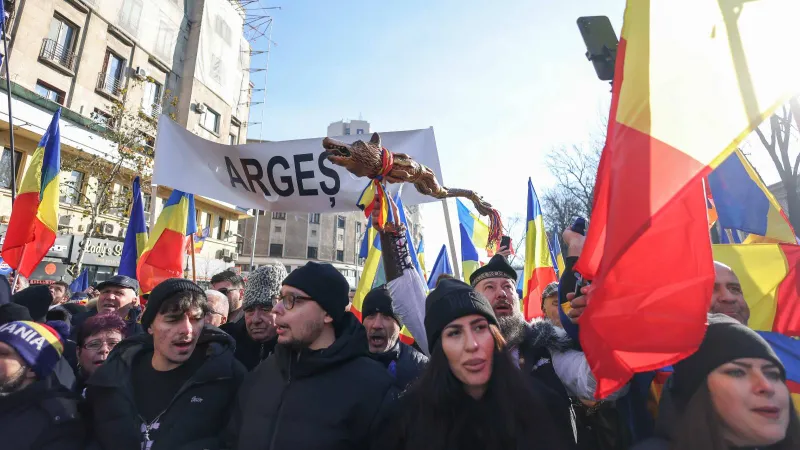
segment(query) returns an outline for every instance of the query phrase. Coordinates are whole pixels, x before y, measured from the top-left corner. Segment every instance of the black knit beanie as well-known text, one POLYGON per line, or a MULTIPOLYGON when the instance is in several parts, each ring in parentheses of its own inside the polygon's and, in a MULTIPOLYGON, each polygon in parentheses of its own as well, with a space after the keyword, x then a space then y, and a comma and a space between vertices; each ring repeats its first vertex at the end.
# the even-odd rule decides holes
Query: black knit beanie
POLYGON ((52 303, 53 298, 47 285, 32 285, 13 294, 11 298, 12 302, 26 307, 34 321, 39 322, 44 322, 47 313, 52 303))
POLYGON ((203 298, 205 298, 205 292, 196 284, 188 279, 178 278, 172 278, 164 281, 157 285, 150 293, 145 310, 141 317, 141 324, 145 330, 148 330, 164 302, 180 292, 188 291, 197 293, 203 298))
POLYGON ((429 348, 433 348, 435 343, 440 337, 442 330, 452 321, 464 316, 476 314, 484 316, 490 324, 499 325, 489 302, 483 295, 477 292, 469 285, 459 280, 453 279, 441 279, 438 283, 436 288, 426 297, 426 312, 424 322, 429 348))
POLYGON ((709 324, 704 338, 697 352, 674 365, 673 383, 672 392, 677 406, 682 410, 697 390, 706 380, 709 374, 722 365, 731 361, 742 358, 758 358, 770 361, 779 367, 784 380, 786 376, 785 368, 769 344, 753 330, 732 319, 709 324))
POLYGON ((391 317, 399 324, 401 324, 401 322, 395 314, 393 310, 392 302, 392 298, 386 285, 382 285, 369 291, 364 298, 362 305, 362 319, 364 319, 371 315, 378 313, 391 317))
POLYGON ((305 266, 295 269, 284 279, 282 285, 290 286, 305 292, 324 310, 332 317, 334 326, 339 323, 344 316, 346 308, 349 302, 349 284, 342 274, 330 264, 323 264, 309 261, 305 266))
POLYGON ((14 303, 7 303, 9 304, 0 305, 0 325, 16 321, 33 321, 27 308, 21 305, 14 303))

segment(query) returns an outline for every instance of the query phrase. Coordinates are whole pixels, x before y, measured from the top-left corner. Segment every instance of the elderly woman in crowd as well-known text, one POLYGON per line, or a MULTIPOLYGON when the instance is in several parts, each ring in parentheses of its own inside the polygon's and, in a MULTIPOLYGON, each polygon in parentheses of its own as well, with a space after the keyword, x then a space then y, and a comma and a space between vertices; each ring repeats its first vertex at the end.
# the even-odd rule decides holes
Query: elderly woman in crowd
POLYGON ((82 392, 86 381, 105 361, 113 348, 124 339, 126 324, 116 313, 106 313, 92 316, 80 325, 77 332, 78 381, 76 391, 82 392))

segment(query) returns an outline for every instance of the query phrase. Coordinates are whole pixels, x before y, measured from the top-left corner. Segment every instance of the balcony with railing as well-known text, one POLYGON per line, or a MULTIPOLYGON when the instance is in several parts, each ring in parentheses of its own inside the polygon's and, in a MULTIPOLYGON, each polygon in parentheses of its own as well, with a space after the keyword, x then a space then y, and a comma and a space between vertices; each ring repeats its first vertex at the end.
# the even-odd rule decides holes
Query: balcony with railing
POLYGON ((140 112, 149 120, 158 121, 159 117, 162 112, 162 105, 158 103, 153 103, 148 105, 143 105, 140 112))
POLYGON ((58 42, 51 39, 45 38, 42 42, 39 57, 40 60, 61 71, 74 76, 75 55, 73 51, 59 44, 58 42))
POLYGON ((119 100, 121 96, 123 88, 123 78, 118 78, 111 74, 104 72, 100 72, 98 75, 96 90, 99 93, 115 100, 119 100))

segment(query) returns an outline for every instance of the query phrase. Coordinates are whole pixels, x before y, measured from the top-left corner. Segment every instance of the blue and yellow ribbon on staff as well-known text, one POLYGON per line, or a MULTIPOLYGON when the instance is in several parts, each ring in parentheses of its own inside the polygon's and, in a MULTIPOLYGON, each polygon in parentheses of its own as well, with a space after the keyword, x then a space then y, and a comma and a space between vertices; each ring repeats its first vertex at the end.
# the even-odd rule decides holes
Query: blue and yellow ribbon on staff
POLYGON ((371 179, 369 183, 362 192, 357 201, 357 205, 364 213, 368 220, 372 220, 373 211, 378 207, 378 225, 381 230, 386 222, 398 222, 397 209, 392 198, 386 194, 385 178, 392 169, 393 163, 393 155, 387 150, 382 147, 381 156, 381 169, 378 175, 371 179))

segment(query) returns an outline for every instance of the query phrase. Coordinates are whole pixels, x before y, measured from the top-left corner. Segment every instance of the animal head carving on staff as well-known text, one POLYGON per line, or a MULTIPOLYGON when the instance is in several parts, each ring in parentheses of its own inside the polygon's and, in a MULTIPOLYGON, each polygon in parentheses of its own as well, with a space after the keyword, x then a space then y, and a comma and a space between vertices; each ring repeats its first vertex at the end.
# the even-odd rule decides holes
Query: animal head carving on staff
MULTIPOLYGON (((490 231, 487 247, 494 247, 502 235, 502 224, 499 213, 475 191, 441 186, 432 170, 426 166, 413 160, 409 155, 402 153, 393 153, 383 147, 379 133, 374 133, 368 142, 359 140, 349 144, 327 137, 323 139, 322 145, 325 150, 327 159, 334 164, 344 168, 358 177, 366 177, 379 183, 412 183, 420 193, 439 199, 454 197, 462 197, 471 200, 479 214, 490 217, 490 231)), ((389 196, 385 201, 392 202, 389 196)))

